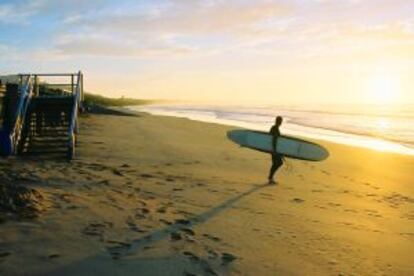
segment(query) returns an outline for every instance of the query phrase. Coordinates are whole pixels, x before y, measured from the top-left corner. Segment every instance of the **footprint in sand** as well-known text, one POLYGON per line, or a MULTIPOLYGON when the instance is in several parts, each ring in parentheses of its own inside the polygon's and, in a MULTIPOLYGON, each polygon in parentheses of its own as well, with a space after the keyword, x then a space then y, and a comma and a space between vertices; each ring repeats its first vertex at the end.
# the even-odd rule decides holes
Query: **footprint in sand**
POLYGON ((191 221, 187 219, 176 219, 175 222, 175 224, 188 225, 192 224, 191 223, 191 221))
POLYGON ((166 213, 167 210, 167 206, 162 206, 158 208, 157 208, 156 212, 161 213, 166 213))
POLYGON ((113 188, 111 188, 111 192, 112 191, 119 194, 124 194, 124 192, 120 190, 113 188))
POLYGON ((321 170, 322 173, 326 175, 331 175, 331 173, 329 173, 329 172, 325 170, 321 170))
POLYGON ((195 236, 195 232, 190 228, 180 228, 180 231, 184 232, 186 234, 191 236, 195 236))
POLYGON ((411 238, 414 238, 414 233, 407 232, 405 233, 399 233, 399 235, 411 238))
POLYGON ((119 246, 125 247, 125 248, 130 246, 131 245, 130 243, 116 240, 107 240, 106 243, 113 244, 115 244, 119 246))
POLYGON ((344 209, 345 212, 358 213, 358 211, 354 209, 344 209))
POLYGON ((222 240, 218 237, 213 235, 207 234, 203 234, 203 236, 211 240, 216 242, 220 242, 222 240))
POLYGON ((89 142, 92 144, 99 144, 97 145, 101 144, 104 144, 104 142, 100 141, 95 141, 93 142, 89 142))
POLYGON ((144 246, 142 249, 144 250, 148 250, 154 248, 154 246, 152 246, 146 245, 148 246, 144 246))
POLYGON ((109 186, 110 184, 111 183, 107 180, 103 180, 96 183, 98 185, 102 185, 109 186))
POLYGON ((138 219, 142 219, 147 217, 147 216, 150 212, 150 210, 144 207, 142 208, 140 208, 136 209, 135 218, 138 219))
POLYGON ((70 203, 72 202, 71 199, 73 196, 74 195, 66 193, 64 194, 60 194, 58 195, 59 199, 65 202, 66 203, 70 203))
MULTIPOLYGON (((184 251, 182 254, 186 256, 193 264, 196 264, 200 266, 204 272, 204 275, 219 275, 212 269, 210 265, 207 261, 202 259, 195 254, 189 251, 184 251)), ((185 272, 185 275, 197 275, 187 272, 185 272)))
POLYGON ((154 176, 150 174, 144 173, 139 175, 143 178, 154 178, 154 176))
POLYGON ((140 200, 137 202, 142 206, 147 206, 147 205, 146 201, 140 200))
POLYGON ((300 198, 294 198, 290 201, 293 203, 302 203, 306 201, 300 198))
POLYGON ((106 195, 106 197, 109 201, 113 203, 117 203, 117 199, 115 198, 111 195, 106 195))
MULTIPOLYGON (((187 216, 195 216, 195 214, 194 213, 183 210, 177 210, 172 212, 175 214, 179 214, 187 216)), ((184 201, 179 201, 182 202, 186 202, 184 201)))
POLYGON ((71 205, 67 207, 66 206, 66 210, 73 210, 81 208, 80 207, 76 205, 71 205))
POLYGON ((377 217, 381 218, 383 216, 379 214, 378 211, 371 209, 364 209, 364 211, 368 216, 377 217))
POLYGON ((219 254, 215 252, 215 251, 211 249, 207 249, 207 257, 210 259, 216 259, 219 255, 219 254))
POLYGON ((124 176, 124 173, 117 169, 112 169, 112 173, 115 175, 120 176, 124 176))
POLYGON ((180 233, 178 232, 171 232, 170 235, 170 239, 171 241, 175 241, 182 240, 182 237, 180 233))
POLYGON ((414 220, 414 212, 410 212, 406 213, 399 217, 403 219, 414 220))
POLYGON ((236 256, 230 253, 222 253, 221 259, 222 261, 222 265, 226 265, 236 260, 237 258, 236 256))
POLYGON ((200 259, 198 256, 193 253, 189 251, 184 251, 183 254, 184 255, 188 257, 191 262, 197 263, 200 259))
POLYGON ((410 203, 414 203, 414 198, 413 198, 399 194, 394 192, 390 195, 386 196, 383 197, 384 200, 393 205, 399 206, 405 204, 410 203))
POLYGON ((126 221, 127 227, 128 225, 129 230, 140 233, 144 233, 147 232, 139 228, 137 224, 130 218, 129 217, 126 221))
POLYGON ((112 258, 112 259, 117 260, 131 247, 131 245, 130 243, 122 242, 117 242, 115 243, 119 243, 119 245, 107 247, 107 251, 108 251, 112 258))
POLYGON ((101 238, 102 239, 103 239, 104 233, 106 229, 106 228, 114 226, 113 225, 113 224, 109 222, 100 223, 98 222, 93 222, 86 226, 82 231, 83 234, 90 236, 96 236, 101 238))
POLYGON ((167 225, 171 225, 174 223, 165 219, 159 219, 159 221, 167 225))
POLYGON ((0 259, 5 258, 11 255, 11 252, 0 252, 0 259))

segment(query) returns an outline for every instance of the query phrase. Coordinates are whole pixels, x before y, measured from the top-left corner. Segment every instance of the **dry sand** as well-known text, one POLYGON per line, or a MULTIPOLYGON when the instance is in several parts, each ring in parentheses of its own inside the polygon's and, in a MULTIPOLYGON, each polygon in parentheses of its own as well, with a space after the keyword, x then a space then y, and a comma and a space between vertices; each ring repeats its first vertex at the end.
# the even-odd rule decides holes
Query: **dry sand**
POLYGON ((180 119, 142 114, 137 117, 105 115, 90 115, 82 118, 77 159, 70 163, 52 159, 20 158, 0 159, 1 182, 23 185, 37 191, 35 204, 40 213, 36 219, 17 219, 10 218, 0 224, 0 275, 273 275, 414 275, 414 157, 405 156, 322 142, 330 150, 331 156, 327 161, 318 163, 290 160, 278 174, 279 185, 265 185, 271 158, 265 154, 238 147, 227 139, 225 134, 229 127, 180 119))

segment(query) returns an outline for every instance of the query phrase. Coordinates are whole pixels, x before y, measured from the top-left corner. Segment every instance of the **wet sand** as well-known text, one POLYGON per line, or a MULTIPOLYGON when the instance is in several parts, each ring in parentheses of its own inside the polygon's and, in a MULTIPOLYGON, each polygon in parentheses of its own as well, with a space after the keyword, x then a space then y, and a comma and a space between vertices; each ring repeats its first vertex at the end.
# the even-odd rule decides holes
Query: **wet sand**
POLYGON ((77 157, 73 162, 43 158, 18 158, 0 159, 0 181, 24 186, 35 191, 34 202, 39 217, 18 219, 4 213, 0 227, 0 275, 358 275, 413 275, 414 229, 414 157, 405 156, 322 142, 330 150, 331 156, 328 160, 320 163, 289 160, 279 173, 277 185, 265 185, 271 158, 265 154, 238 147, 227 139, 225 133, 231 127, 192 121, 185 119, 140 114, 139 116, 89 115, 82 118, 77 157))

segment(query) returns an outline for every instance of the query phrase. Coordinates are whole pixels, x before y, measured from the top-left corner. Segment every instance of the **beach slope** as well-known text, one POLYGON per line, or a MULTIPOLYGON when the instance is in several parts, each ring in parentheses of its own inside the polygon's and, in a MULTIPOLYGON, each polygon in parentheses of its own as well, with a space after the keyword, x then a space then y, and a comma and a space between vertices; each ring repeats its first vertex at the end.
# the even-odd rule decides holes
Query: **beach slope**
POLYGON ((193 121, 186 119, 149 115, 140 112, 137 116, 94 115, 82 116, 77 159, 71 162, 45 158, 13 158, 0 160, 0 182, 23 186, 35 191, 36 217, 29 219, 3 213, 3 221, 0 225, 0 275, 264 275, 412 275, 414 271, 412 256, 414 249, 414 157, 405 156, 322 142, 330 151, 330 159, 319 163, 289 160, 277 175, 278 185, 266 185, 266 178, 270 164, 270 157, 266 154, 239 147, 226 138, 226 133, 231 127, 193 121))

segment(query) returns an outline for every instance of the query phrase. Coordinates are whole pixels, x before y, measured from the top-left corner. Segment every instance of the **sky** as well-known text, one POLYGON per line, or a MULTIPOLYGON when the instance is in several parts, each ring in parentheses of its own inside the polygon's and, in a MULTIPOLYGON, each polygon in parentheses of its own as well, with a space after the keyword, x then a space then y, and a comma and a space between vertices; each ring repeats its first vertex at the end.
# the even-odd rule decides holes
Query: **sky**
POLYGON ((258 102, 275 104, 362 103, 387 104, 414 103, 414 1, 408 0, 183 0, 98 0, 94 1, 74 0, 0 0, 0 74, 11 74, 25 72, 74 72, 80 70, 84 73, 86 90, 105 96, 162 99, 173 99, 219 103, 232 102, 258 102))

